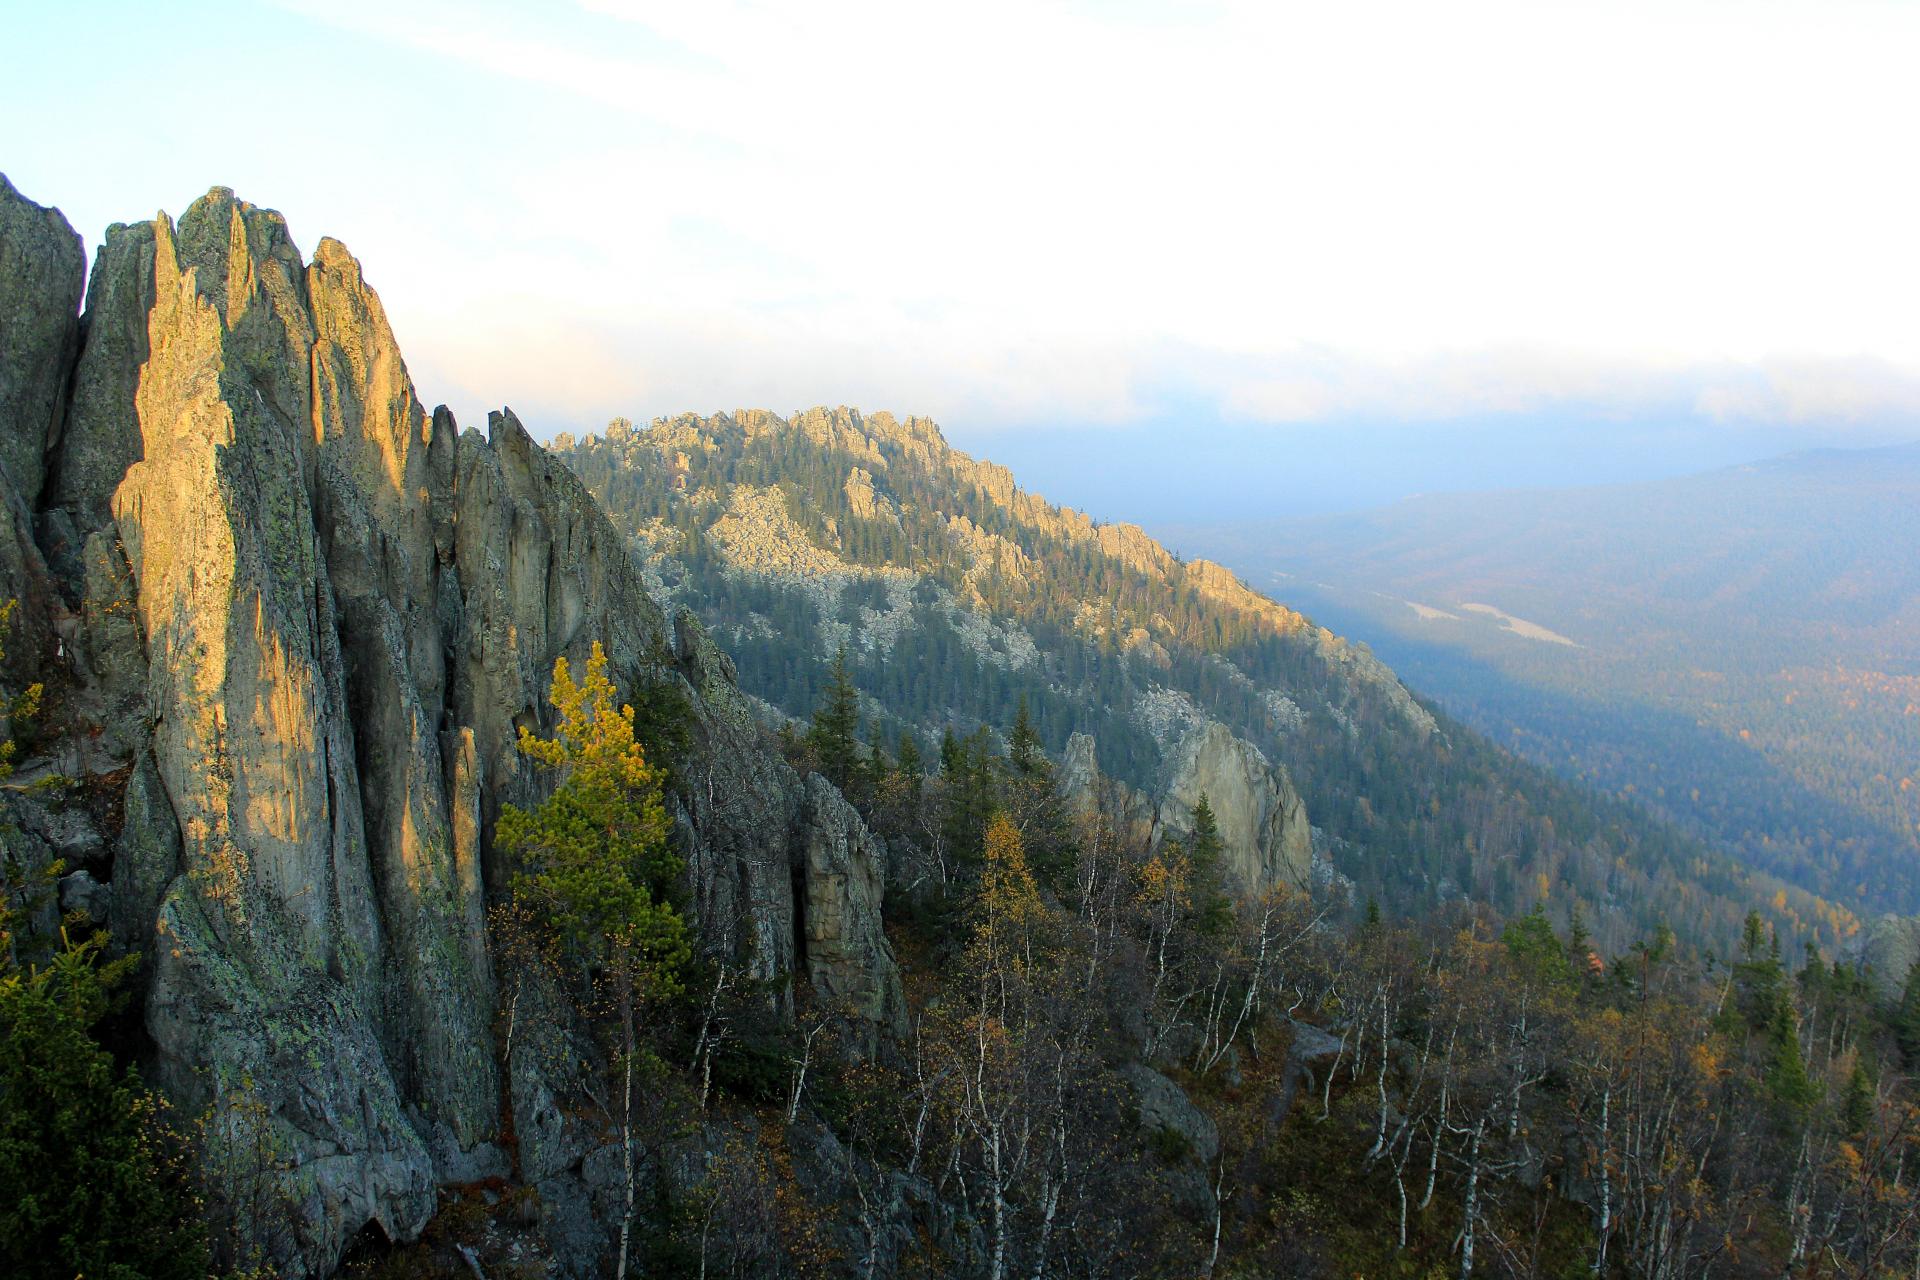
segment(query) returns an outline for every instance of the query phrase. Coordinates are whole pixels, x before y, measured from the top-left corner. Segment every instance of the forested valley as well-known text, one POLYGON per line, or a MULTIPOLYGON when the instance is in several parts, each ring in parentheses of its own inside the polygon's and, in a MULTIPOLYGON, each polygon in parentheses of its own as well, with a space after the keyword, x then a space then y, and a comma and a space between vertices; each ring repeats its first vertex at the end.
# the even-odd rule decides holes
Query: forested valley
POLYGON ((1920 487, 1920 446, 1812 451, 1666 481, 1545 491, 1431 495, 1378 510, 1258 526, 1195 527, 1178 532, 1179 544, 1215 554, 1348 636, 1367 637, 1403 677, 1492 740, 1587 786, 1644 807, 1741 862, 1865 914, 1920 910, 1920 678, 1912 640, 1920 592, 1911 555, 1920 487), (1529 633, 1482 609, 1518 614, 1529 633))

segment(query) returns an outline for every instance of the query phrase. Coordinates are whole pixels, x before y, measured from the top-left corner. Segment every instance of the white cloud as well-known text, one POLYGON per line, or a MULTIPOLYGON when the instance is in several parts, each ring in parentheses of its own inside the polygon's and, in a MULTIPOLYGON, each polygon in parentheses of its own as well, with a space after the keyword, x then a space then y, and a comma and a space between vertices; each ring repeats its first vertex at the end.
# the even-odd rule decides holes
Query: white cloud
POLYGON ((1303 421, 1359 412, 1419 418, 1589 403, 1626 412, 1673 405, 1714 418, 1806 421, 1914 413, 1920 353, 1920 171, 1909 160, 1920 82, 1910 71, 1920 7, 1878 3, 1227 3, 1199 11, 987 0, 968 6, 595 0, 562 12, 382 0, 300 3, 310 17, 491 76, 543 124, 508 150, 433 247, 356 243, 411 345, 467 392, 511 381, 555 405, 667 408, 855 399, 982 421, 1137 418, 1169 385, 1250 418, 1303 421))

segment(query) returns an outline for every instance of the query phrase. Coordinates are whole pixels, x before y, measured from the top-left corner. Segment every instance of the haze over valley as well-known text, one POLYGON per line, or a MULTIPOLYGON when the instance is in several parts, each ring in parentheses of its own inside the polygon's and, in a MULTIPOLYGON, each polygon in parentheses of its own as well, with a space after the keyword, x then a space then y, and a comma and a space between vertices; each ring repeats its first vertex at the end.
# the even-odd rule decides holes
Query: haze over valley
POLYGON ((1364 641, 1417 688, 1518 753, 1665 815, 1739 858, 1874 915, 1920 903, 1920 569, 1906 550, 1920 545, 1920 444, 1875 449, 1811 451, 1661 482, 1567 489, 1435 495, 1348 516, 1178 531, 1175 545, 1215 555, 1337 630, 1364 641))

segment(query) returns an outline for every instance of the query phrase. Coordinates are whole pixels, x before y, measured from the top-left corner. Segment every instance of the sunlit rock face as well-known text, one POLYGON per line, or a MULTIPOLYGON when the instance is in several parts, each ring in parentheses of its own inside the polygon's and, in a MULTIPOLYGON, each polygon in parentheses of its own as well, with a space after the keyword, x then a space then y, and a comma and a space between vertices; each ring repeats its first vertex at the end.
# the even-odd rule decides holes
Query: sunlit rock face
POLYGON ((1254 898, 1276 888, 1306 890, 1312 870, 1312 831, 1303 801, 1284 768, 1269 761, 1258 749, 1217 722, 1206 721, 1191 728, 1171 752, 1159 802, 1100 772, 1091 735, 1076 734, 1070 739, 1058 777, 1058 789, 1073 811, 1108 822, 1119 835, 1137 844, 1154 845, 1170 839, 1187 839, 1193 831, 1193 814, 1203 796, 1213 812, 1228 871, 1238 893, 1254 898))
MULTIPOLYGON (((366 1225, 408 1239, 433 1212, 436 1184, 506 1171, 501 1102, 550 1103, 536 1046, 519 1045, 502 1089, 485 910, 505 881, 489 842, 502 803, 536 801, 547 787, 514 748, 520 726, 544 726, 552 662, 604 644, 623 688, 643 677, 681 682, 691 701, 690 748, 672 805, 704 948, 767 977, 797 969, 882 1027, 900 1018, 899 980, 879 925, 881 848, 849 808, 760 748, 725 661, 690 619, 663 616, 618 535, 569 471, 536 445, 509 410, 491 415, 485 438, 419 402, 379 301, 344 247, 328 239, 304 260, 280 216, 215 188, 180 216, 112 228, 96 259, 81 320, 81 248, 62 218, 0 184, 0 582, 26 606, 8 646, 59 689, 61 758, 26 765, 83 777, 106 798, 72 841, 101 883, 118 945, 143 952, 152 1077, 189 1111, 243 1086, 258 1096, 294 1212, 274 1256, 288 1273, 325 1272, 366 1225)), ((587 1143, 562 1120, 551 1134, 523 1133, 522 1161, 587 1143)), ((54 831, 53 820, 26 813, 24 829, 54 831)))
POLYGON ((1269 762, 1258 749, 1217 722, 1193 730, 1177 749, 1170 764, 1170 779, 1159 811, 1162 832, 1183 836, 1192 832, 1192 813, 1204 796, 1215 817, 1227 864, 1244 891, 1257 895, 1277 886, 1305 889, 1311 870, 1312 838, 1304 804, 1284 769, 1269 762))

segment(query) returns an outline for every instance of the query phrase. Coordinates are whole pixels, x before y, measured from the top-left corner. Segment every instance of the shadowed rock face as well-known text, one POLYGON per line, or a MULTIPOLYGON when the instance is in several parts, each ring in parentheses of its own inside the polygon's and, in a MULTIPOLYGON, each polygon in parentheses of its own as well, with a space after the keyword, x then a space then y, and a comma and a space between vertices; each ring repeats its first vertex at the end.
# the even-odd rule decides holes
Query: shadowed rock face
POLYGON ((47 446, 61 434, 66 393, 79 340, 78 302, 84 264, 81 242, 58 212, 26 201, 0 174, 0 594, 0 598, 19 601, 19 627, 8 645, 8 668, 18 686, 46 657, 43 647, 52 630, 44 567, 34 542, 32 516, 44 482, 47 446))
POLYGON ((1217 722, 1208 721, 1190 730, 1170 755, 1161 799, 1156 806, 1144 794, 1100 774, 1093 739, 1084 733, 1071 736, 1059 778, 1060 792, 1077 811, 1100 814, 1127 838, 1144 844, 1191 836, 1194 811, 1203 795, 1213 811, 1227 864, 1243 894, 1259 895, 1276 886, 1306 889, 1312 869, 1312 833, 1304 803, 1283 767, 1270 763, 1258 749, 1217 722))
MULTIPOLYGON (((551 665, 603 643, 624 688, 645 676, 683 681, 692 700, 691 746, 673 805, 704 946, 768 976, 795 968, 881 1026, 899 1018, 899 981, 879 926, 881 848, 843 801, 760 748, 726 662, 688 617, 670 621, 648 597, 621 539, 569 471, 536 446, 509 410, 491 414, 486 438, 419 403, 380 304, 344 247, 326 239, 305 262, 280 217, 215 188, 179 218, 112 228, 96 261, 80 325, 80 244, 57 213, 32 205, 0 180, 0 572, 28 608, 16 630, 64 696, 60 770, 105 779, 116 795, 90 871, 108 883, 116 940, 148 956, 146 1010, 156 1081, 189 1109, 249 1080, 287 1157, 297 1220, 276 1248, 290 1272, 326 1271, 366 1223, 406 1239, 430 1216, 436 1182, 504 1169, 485 905, 505 874, 490 862, 490 834, 502 803, 536 801, 545 788, 513 746, 520 725, 544 725, 551 665)), ((532 1059, 511 1064, 508 1097, 530 1116, 551 1094, 532 1059)), ((535 1163, 582 1140, 524 1125, 521 1158, 535 1163)))
POLYGON ((0 419, 10 426, 0 438, 0 465, 15 493, 29 506, 37 501, 45 476, 47 444, 59 436, 67 382, 78 345, 80 285, 85 264, 81 241, 57 211, 26 200, 0 175, 0 419))

